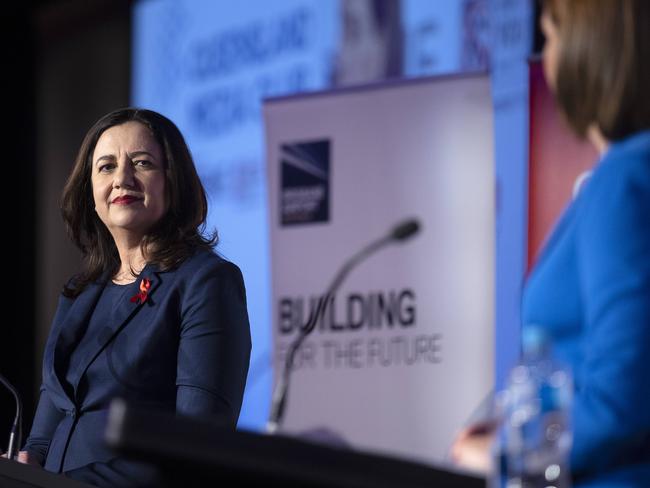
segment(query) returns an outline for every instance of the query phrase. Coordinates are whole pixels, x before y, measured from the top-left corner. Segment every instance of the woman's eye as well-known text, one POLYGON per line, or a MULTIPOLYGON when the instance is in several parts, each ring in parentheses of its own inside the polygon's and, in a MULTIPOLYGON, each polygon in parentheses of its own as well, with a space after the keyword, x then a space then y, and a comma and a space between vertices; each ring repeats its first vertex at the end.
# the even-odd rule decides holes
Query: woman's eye
POLYGON ((110 171, 113 167, 113 165, 111 164, 106 164, 99 166, 98 171, 101 173, 110 171))
POLYGON ((135 162, 134 160, 134 165, 137 166, 144 167, 148 167, 152 166, 152 163, 150 161, 146 160, 136 160, 135 162))

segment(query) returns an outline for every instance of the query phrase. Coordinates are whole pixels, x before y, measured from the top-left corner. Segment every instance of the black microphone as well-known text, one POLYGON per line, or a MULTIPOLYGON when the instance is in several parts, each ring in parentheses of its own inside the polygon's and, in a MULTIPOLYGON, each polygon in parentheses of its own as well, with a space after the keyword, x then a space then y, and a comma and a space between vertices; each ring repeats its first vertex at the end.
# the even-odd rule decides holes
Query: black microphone
POLYGON ((418 221, 414 219, 403 222, 395 226, 391 232, 391 234, 394 240, 405 240, 416 234, 419 231, 420 225, 418 221))
POLYGON ((15 459, 17 451, 20 447, 22 434, 21 424, 22 414, 22 402, 20 396, 15 388, 5 377, 0 374, 0 382, 11 392, 14 397, 16 405, 16 413, 10 433, 9 442, 6 454, 8 459, 15 459))
POLYGON ((416 234, 420 228, 419 222, 415 219, 409 219, 398 224, 386 235, 370 243, 346 261, 335 276, 325 294, 320 297, 305 326, 300 329, 297 336, 290 345, 287 351, 284 368, 273 392, 270 415, 267 422, 266 431, 271 434, 275 433, 281 425, 283 418, 287 400, 290 376, 292 371, 295 354, 305 339, 315 328, 320 317, 324 316, 326 309, 334 294, 351 270, 369 256, 389 243, 406 240, 416 234))

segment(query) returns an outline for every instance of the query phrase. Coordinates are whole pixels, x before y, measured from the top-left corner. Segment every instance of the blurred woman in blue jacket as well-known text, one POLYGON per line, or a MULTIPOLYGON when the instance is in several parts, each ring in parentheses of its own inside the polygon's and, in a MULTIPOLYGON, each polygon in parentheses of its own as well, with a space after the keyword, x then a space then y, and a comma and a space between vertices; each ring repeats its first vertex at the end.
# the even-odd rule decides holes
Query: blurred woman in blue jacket
MULTIPOLYGON (((572 474, 580 486, 627 487, 650 487, 650 11, 648 0, 547 0, 544 4, 541 27, 547 39, 543 54, 545 75, 563 114, 576 133, 592 142, 601 154, 590 178, 563 214, 526 283, 523 299, 523 324, 543 324, 553 342, 555 356, 572 366, 575 379, 573 414, 574 442, 571 459, 572 474)), ((472 428, 462 434, 454 446, 454 455, 461 464, 481 464, 479 450, 485 452, 488 436, 472 428)))

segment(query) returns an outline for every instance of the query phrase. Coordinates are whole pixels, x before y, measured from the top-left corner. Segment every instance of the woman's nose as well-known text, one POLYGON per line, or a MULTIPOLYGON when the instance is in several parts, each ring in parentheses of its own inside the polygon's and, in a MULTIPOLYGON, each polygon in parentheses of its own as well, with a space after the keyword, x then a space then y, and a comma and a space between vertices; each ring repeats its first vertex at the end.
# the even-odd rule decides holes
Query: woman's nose
POLYGON ((133 168, 130 161, 123 163, 118 165, 114 174, 114 178, 113 187, 116 188, 123 188, 121 187, 133 188, 135 185, 133 168))

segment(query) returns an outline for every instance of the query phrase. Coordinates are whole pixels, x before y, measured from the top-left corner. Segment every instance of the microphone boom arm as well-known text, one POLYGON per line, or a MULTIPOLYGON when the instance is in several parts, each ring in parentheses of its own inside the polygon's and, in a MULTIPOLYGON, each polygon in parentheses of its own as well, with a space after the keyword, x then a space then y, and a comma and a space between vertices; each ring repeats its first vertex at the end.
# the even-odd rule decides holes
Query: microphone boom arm
POLYGON ((315 310, 311 313, 306 325, 299 329, 298 335, 290 345, 286 354, 284 367, 273 392, 270 415, 266 427, 267 433, 274 434, 279 428, 283 418, 288 394, 290 374, 291 374, 295 355, 306 338, 315 328, 320 317, 324 316, 327 307, 339 287, 350 271, 370 255, 391 242, 405 240, 419 231, 419 223, 415 220, 409 220, 397 226, 387 235, 370 243, 347 260, 333 279, 324 296, 320 297, 315 310))
POLYGON ((20 396, 15 388, 4 376, 0 375, 0 382, 11 392, 14 397, 16 405, 16 414, 11 428, 8 446, 6 455, 8 459, 15 459, 17 453, 16 451, 20 448, 22 433, 21 423, 22 413, 22 402, 20 396))

